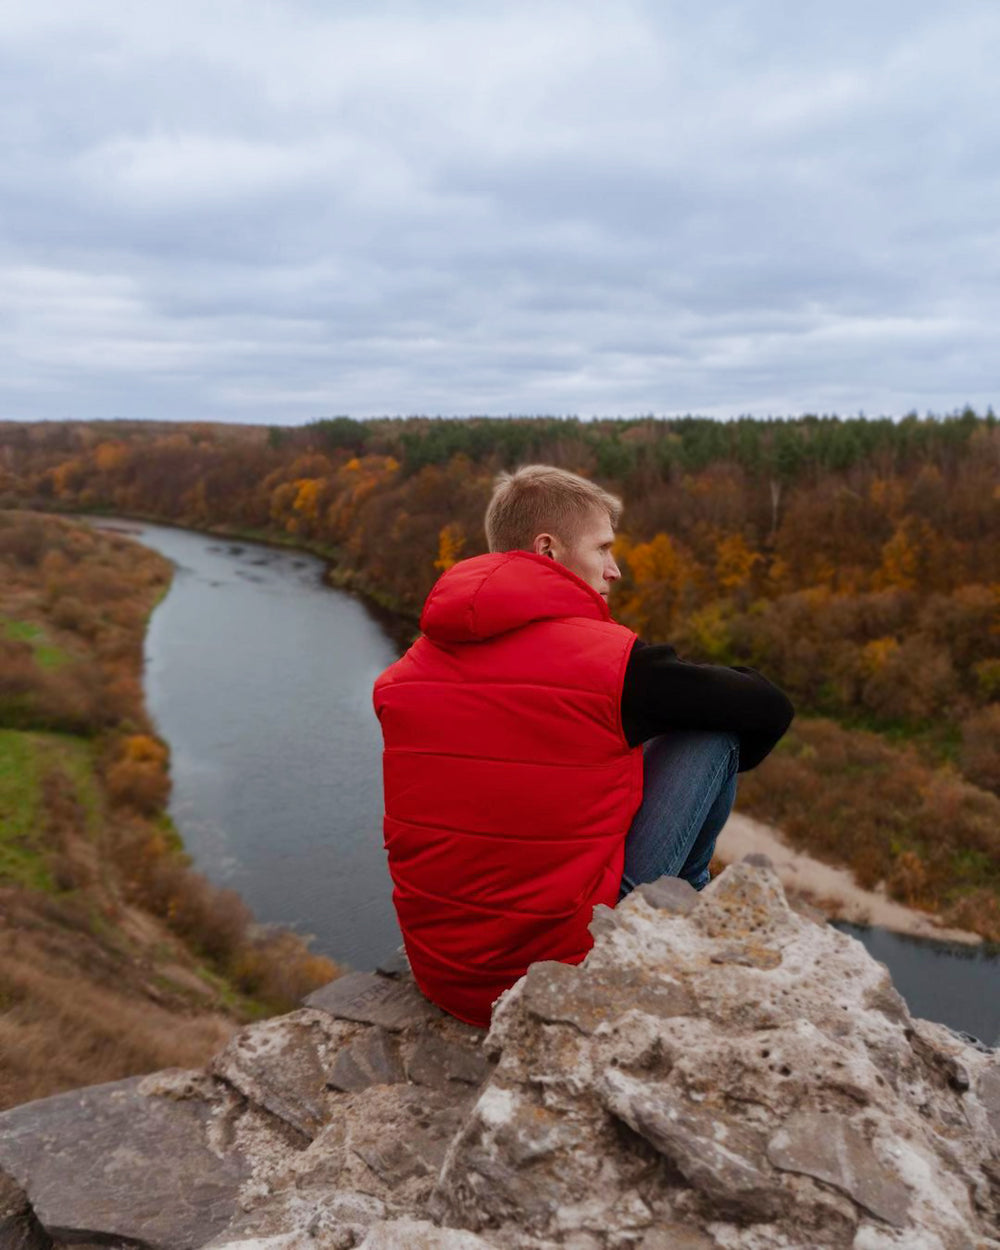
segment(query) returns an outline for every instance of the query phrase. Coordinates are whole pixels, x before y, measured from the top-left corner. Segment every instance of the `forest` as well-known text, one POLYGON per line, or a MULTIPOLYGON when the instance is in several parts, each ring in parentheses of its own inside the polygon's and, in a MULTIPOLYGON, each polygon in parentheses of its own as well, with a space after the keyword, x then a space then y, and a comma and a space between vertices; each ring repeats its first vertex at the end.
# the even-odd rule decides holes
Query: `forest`
POLYGON ((612 596, 612 613, 649 641, 670 641, 687 660, 756 666, 788 692, 798 711, 792 730, 761 768, 745 776, 738 804, 778 825, 794 843, 852 869, 859 881, 1000 942, 1000 427, 995 415, 966 411, 949 416, 895 420, 809 416, 791 420, 488 418, 323 419, 296 428, 129 421, 0 425, 0 507, 118 513, 306 547, 329 558, 331 583, 358 590, 415 624, 423 600, 438 574, 457 560, 486 550, 481 520, 497 471, 532 462, 552 463, 593 478, 625 500, 616 553, 623 575, 612 596))

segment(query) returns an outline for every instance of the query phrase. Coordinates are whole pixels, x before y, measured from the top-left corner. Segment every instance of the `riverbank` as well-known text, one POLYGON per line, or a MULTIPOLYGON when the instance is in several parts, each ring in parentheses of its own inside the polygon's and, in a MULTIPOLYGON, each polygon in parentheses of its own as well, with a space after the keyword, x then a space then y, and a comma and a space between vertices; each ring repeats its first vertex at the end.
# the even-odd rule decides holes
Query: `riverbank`
POLYGON ((945 926, 937 916, 896 902, 879 890, 867 890, 858 885, 848 870, 830 865, 790 846, 777 829, 742 813, 733 812, 718 839, 717 856, 728 864, 753 853, 766 855, 771 861, 789 896, 802 898, 831 920, 841 920, 859 925, 880 927, 904 935, 977 945, 984 941, 977 933, 945 926))
POLYGON ((157 738, 144 709, 142 678, 143 639, 151 612, 170 586, 170 563, 130 541, 47 515, 1 512, 0 522, 0 1107, 165 1066, 188 1067, 204 1061, 242 1022, 297 1003, 302 989, 328 981, 337 971, 331 961, 310 955, 300 938, 256 928, 246 907, 231 891, 218 891, 193 870, 164 809, 170 787, 168 747, 157 738))

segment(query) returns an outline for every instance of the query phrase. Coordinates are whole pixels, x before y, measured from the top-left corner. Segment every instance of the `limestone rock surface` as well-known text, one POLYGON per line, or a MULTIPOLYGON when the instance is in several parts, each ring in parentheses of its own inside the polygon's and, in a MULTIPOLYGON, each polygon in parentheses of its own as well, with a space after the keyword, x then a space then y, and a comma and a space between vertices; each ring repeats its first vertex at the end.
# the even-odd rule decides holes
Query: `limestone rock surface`
MULTIPOLYGON (((734 864, 699 895, 665 879, 594 915, 595 947, 581 966, 538 963, 497 1002, 488 1034, 462 1024, 423 1001, 402 960, 389 960, 378 973, 353 973, 311 996, 301 1011, 246 1027, 202 1073, 165 1072, 25 1105, 0 1115, 0 1163, 24 1189, 52 1239, 182 1250, 356 1250, 807 1250, 1000 1250, 1000 1053, 977 1048, 945 1027, 912 1019, 886 973, 854 939, 793 912, 766 862, 734 864)), ((16 1197, 9 1204, 21 1222, 29 1219, 16 1197)))

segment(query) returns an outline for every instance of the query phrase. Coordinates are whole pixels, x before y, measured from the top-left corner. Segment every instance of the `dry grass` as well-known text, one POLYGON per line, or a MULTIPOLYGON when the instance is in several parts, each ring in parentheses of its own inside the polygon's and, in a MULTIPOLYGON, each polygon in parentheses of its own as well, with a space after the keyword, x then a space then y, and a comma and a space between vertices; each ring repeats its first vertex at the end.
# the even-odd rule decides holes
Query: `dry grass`
POLYGON ((200 1005, 189 1004, 179 992, 158 988, 171 984, 166 974, 145 966, 141 958, 116 959, 95 937, 78 928, 72 929, 16 900, 12 909, 5 898, 6 924, 0 936, 0 1108, 81 1085, 122 1078, 168 1066, 199 1067, 223 1045, 238 1024, 213 1005, 210 993, 200 1005))

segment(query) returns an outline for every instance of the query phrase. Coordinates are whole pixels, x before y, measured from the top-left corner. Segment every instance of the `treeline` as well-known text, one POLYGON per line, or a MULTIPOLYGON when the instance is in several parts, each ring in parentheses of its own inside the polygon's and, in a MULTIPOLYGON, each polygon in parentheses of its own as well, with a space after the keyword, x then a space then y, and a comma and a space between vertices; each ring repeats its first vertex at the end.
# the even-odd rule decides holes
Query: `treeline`
POLYGON ((0 1006, 0 1105, 163 1066, 204 1062, 239 1020, 263 1011, 288 1010, 307 992, 337 974, 330 960, 313 955, 298 935, 259 927, 238 895, 215 887, 193 869, 164 810, 170 789, 168 750, 148 722, 141 683, 143 637, 147 615, 170 581, 170 565, 162 557, 122 538, 50 516, 0 511, 0 1006))
MULTIPOLYGON (((594 477, 626 501, 617 554, 624 575, 611 602, 616 616, 652 641, 671 641, 686 658, 757 666, 787 689, 801 714, 832 718, 848 731, 875 730, 893 750, 916 749, 921 767, 949 770, 990 797, 1000 792, 1000 434, 996 417, 967 411, 953 416, 895 421, 812 417, 783 421, 504 419, 323 420, 295 429, 121 422, 0 426, 0 501, 13 505, 110 510, 309 545, 333 557, 338 584, 355 585, 414 618, 435 577, 456 560, 485 550, 482 518, 496 472, 536 460, 594 477)), ((924 834, 903 846, 895 834, 883 857, 889 868, 904 849, 921 856, 924 834)))

